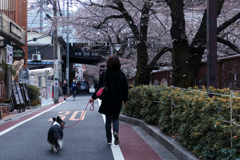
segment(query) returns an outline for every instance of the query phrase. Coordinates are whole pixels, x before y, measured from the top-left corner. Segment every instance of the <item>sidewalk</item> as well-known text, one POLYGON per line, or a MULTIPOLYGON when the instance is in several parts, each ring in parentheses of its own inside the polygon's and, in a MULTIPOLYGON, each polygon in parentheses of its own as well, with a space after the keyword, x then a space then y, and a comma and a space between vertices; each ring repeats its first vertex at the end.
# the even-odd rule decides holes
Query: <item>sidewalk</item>
MULTIPOLYGON (((0 120, 0 125, 10 120, 12 120, 12 118, 19 117, 32 113, 34 111, 38 110, 42 108, 47 107, 53 104, 54 104, 53 100, 52 102, 46 104, 40 105, 40 104, 36 106, 32 106, 28 108, 27 109, 26 107, 24 112, 17 113, 19 112, 15 109, 14 111, 10 112, 9 111, 9 115, 6 116, 0 120)), ((61 97, 59 99, 59 103, 65 100, 61 97)), ((72 96, 68 96, 67 98, 71 97, 72 96)))
MULTIPOLYGON (((120 115, 119 118, 120 121, 126 122, 140 127, 144 130, 157 141, 169 151, 177 158, 180 160, 200 160, 189 151, 185 148, 183 147, 176 141, 170 137, 164 134, 157 128, 153 126, 147 124, 143 121, 135 118, 129 117, 124 115, 120 115)), ((161 153, 160 156, 164 154, 162 153, 161 153)), ((161 158, 163 158, 162 156, 161 158)), ((167 158, 166 160, 168 160, 167 158)))
POLYGON ((120 121, 119 132, 120 144, 119 144, 123 155, 125 160, 178 160, 177 158, 158 142, 153 138, 145 131, 140 127, 135 125, 120 121))

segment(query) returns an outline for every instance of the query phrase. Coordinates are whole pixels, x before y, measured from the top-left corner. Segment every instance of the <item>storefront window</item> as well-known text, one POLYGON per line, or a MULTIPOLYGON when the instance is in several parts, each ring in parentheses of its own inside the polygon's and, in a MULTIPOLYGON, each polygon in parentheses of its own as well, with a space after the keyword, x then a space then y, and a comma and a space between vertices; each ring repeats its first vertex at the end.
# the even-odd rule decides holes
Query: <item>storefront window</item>
POLYGON ((46 78, 45 77, 41 77, 41 83, 42 81, 41 85, 42 87, 46 87, 46 78))
POLYGON ((38 76, 31 75, 30 78, 30 84, 35 86, 38 87, 38 76))

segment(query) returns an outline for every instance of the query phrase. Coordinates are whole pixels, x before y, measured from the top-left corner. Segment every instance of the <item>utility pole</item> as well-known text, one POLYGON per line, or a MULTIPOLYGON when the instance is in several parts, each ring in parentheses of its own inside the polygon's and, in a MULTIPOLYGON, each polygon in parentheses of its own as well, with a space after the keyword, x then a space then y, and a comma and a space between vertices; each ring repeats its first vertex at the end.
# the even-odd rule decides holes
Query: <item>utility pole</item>
POLYGON ((40 0, 40 6, 41 4, 40 11, 40 33, 43 33, 43 9, 42 11, 43 4, 43 0, 40 0))
POLYGON ((57 4, 56 0, 53 0, 53 13, 54 11, 53 18, 53 46, 54 62, 54 103, 59 103, 59 85, 58 80, 59 76, 58 69, 58 43, 57 26, 57 4))
POLYGON ((217 47, 217 0, 207 0, 207 88, 209 88, 209 86, 214 86, 212 87, 217 88, 217 47))
MULTIPOLYGON (((66 63, 66 79, 68 86, 67 96, 68 94, 69 96, 69 82, 70 84, 69 79, 69 26, 67 22, 67 48, 66 63)), ((69 0, 67 0, 67 21, 69 21, 69 0)))

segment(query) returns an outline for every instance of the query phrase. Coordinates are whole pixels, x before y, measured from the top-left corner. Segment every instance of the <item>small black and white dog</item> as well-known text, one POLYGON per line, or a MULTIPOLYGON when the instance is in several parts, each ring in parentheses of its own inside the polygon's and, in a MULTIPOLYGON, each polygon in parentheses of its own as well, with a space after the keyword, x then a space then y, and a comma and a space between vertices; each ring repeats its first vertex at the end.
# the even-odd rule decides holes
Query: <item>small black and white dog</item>
POLYGON ((57 149, 60 148, 61 150, 63 143, 63 130, 65 124, 66 124, 59 116, 56 118, 52 117, 53 121, 53 122, 49 130, 48 135, 48 141, 51 145, 51 150, 54 150, 54 153, 57 153, 57 149))

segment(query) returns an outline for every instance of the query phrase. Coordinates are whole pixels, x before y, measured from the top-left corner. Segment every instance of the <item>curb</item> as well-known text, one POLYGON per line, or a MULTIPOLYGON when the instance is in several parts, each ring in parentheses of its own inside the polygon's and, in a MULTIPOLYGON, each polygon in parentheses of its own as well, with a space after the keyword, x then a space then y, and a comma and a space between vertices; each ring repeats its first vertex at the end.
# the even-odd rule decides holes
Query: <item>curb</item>
MULTIPOLYGON (((4 123, 12 120, 16 118, 21 117, 26 115, 31 114, 31 113, 46 107, 48 107, 53 104, 55 103, 53 101, 48 103, 41 105, 43 104, 35 105, 37 106, 32 106, 28 108, 24 108, 26 109, 30 109, 27 111, 25 110, 24 112, 18 113, 17 114, 12 116, 8 118, 2 119, 0 119, 0 125, 4 123)), ((10 114, 13 113, 12 111, 10 114)))
POLYGON ((147 124, 142 120, 141 120, 123 115, 119 115, 119 120, 139 126, 155 139, 160 143, 176 157, 180 160, 199 160, 199 158, 198 158, 185 148, 181 146, 178 142, 162 133, 161 131, 153 126, 147 124))
POLYGON ((53 102, 55 101, 52 101, 45 104, 42 104, 41 107, 44 107, 49 106, 55 103, 53 102))

